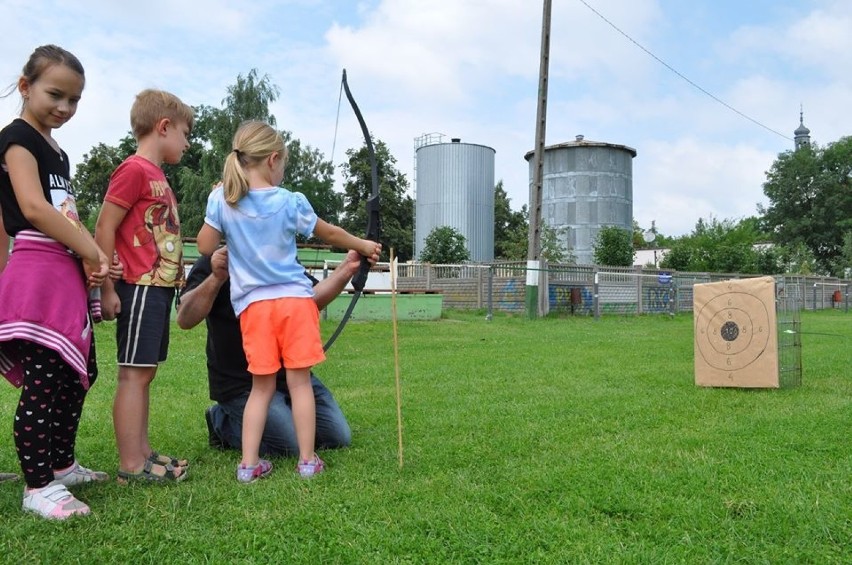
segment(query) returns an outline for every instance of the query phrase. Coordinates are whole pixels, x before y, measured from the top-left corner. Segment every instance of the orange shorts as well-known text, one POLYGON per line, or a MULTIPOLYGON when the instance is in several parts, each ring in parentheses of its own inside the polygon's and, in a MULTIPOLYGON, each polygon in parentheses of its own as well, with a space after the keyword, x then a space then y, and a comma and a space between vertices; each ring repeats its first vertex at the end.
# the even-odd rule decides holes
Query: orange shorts
POLYGON ((248 364, 248 371, 255 375, 275 374, 282 366, 293 369, 308 368, 325 360, 325 356, 319 330, 319 312, 313 298, 285 298, 265 300, 252 303, 242 312, 239 318, 244 348, 248 364))

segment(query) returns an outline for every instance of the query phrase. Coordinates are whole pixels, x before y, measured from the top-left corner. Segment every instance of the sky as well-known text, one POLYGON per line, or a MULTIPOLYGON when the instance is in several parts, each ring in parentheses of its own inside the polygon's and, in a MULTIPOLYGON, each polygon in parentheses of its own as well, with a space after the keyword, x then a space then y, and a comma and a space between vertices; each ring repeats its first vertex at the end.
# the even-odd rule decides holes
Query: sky
MULTIPOLYGON (((270 106, 278 125, 340 166, 348 149, 363 145, 359 125, 344 99, 338 115, 341 71, 346 68, 349 85, 373 136, 387 144, 400 172, 413 182, 415 139, 429 133, 495 148, 495 180, 502 180, 514 210, 529 202, 530 169, 523 156, 534 149, 542 30, 543 2, 532 0, 261 0, 239 3, 222 0, 149 0, 140 3, 103 0, 0 0, 0 87, 13 86, 34 47, 52 42, 76 54, 86 68, 86 86, 76 117, 53 134, 75 164, 96 144, 116 145, 129 131, 129 110, 136 93, 145 88, 169 89, 188 104, 220 107, 227 88, 254 68, 279 88, 281 96, 270 106)), ((633 215, 639 225, 673 237, 690 233, 699 219, 737 220, 758 214, 758 204, 767 204, 761 185, 778 154, 792 149, 801 107, 812 141, 822 146, 852 134, 852 1, 836 0, 555 0, 552 7, 546 125, 546 145, 572 141, 580 134, 587 140, 630 146, 638 152, 633 162, 633 215)), ((0 121, 5 124, 19 113, 20 97, 15 91, 0 101, 0 121)))

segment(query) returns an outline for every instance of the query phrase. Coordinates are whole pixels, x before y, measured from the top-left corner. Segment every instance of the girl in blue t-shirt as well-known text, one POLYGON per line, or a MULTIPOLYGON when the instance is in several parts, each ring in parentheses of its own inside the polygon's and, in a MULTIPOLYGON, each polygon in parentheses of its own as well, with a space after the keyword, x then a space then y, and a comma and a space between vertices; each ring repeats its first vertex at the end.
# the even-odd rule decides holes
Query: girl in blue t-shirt
POLYGON ((297 262, 296 235, 315 236, 336 247, 351 249, 376 261, 381 250, 379 243, 359 238, 318 218, 304 195, 281 188, 288 155, 283 137, 265 122, 252 121, 244 124, 237 131, 223 169, 223 184, 214 188, 208 199, 205 222, 197 237, 199 253, 210 256, 225 237, 227 247, 232 305, 239 318, 252 386, 243 416, 242 439, 242 460, 237 469, 237 480, 247 484, 267 475, 273 470, 270 462, 259 457, 259 448, 270 402, 276 390, 276 373, 284 364, 300 455, 297 470, 306 479, 324 470, 324 464, 314 451, 315 429, 315 408, 310 376, 311 367, 325 359, 319 329, 319 317, 310 282, 297 262))

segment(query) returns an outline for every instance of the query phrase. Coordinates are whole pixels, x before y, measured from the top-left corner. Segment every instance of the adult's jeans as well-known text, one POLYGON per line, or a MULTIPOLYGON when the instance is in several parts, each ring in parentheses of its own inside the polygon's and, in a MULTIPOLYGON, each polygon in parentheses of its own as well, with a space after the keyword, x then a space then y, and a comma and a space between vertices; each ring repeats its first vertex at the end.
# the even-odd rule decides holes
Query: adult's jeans
MULTIPOLYGON (((260 454, 266 456, 297 456, 299 452, 297 439, 293 420, 289 395, 277 390, 271 402, 265 427, 260 446, 260 454)), ((316 410, 316 432, 315 445, 317 449, 324 449, 346 447, 351 444, 351 430, 346 419, 331 393, 312 373, 311 380, 315 398, 316 410)), ((240 450, 243 414, 249 393, 247 392, 226 402, 215 404, 209 408, 209 416, 214 432, 227 447, 240 450)))

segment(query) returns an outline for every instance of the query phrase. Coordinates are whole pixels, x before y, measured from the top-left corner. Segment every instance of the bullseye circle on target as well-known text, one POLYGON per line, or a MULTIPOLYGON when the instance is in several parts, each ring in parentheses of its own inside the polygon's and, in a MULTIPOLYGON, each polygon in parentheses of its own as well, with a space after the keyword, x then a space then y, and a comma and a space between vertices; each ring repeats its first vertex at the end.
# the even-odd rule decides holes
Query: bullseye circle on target
POLYGON ((718 296, 709 301, 699 312, 698 324, 698 347, 705 361, 710 365, 722 370, 738 370, 748 366, 764 352, 769 339, 769 321, 765 306, 760 300, 748 294, 736 292, 730 292, 718 296))

